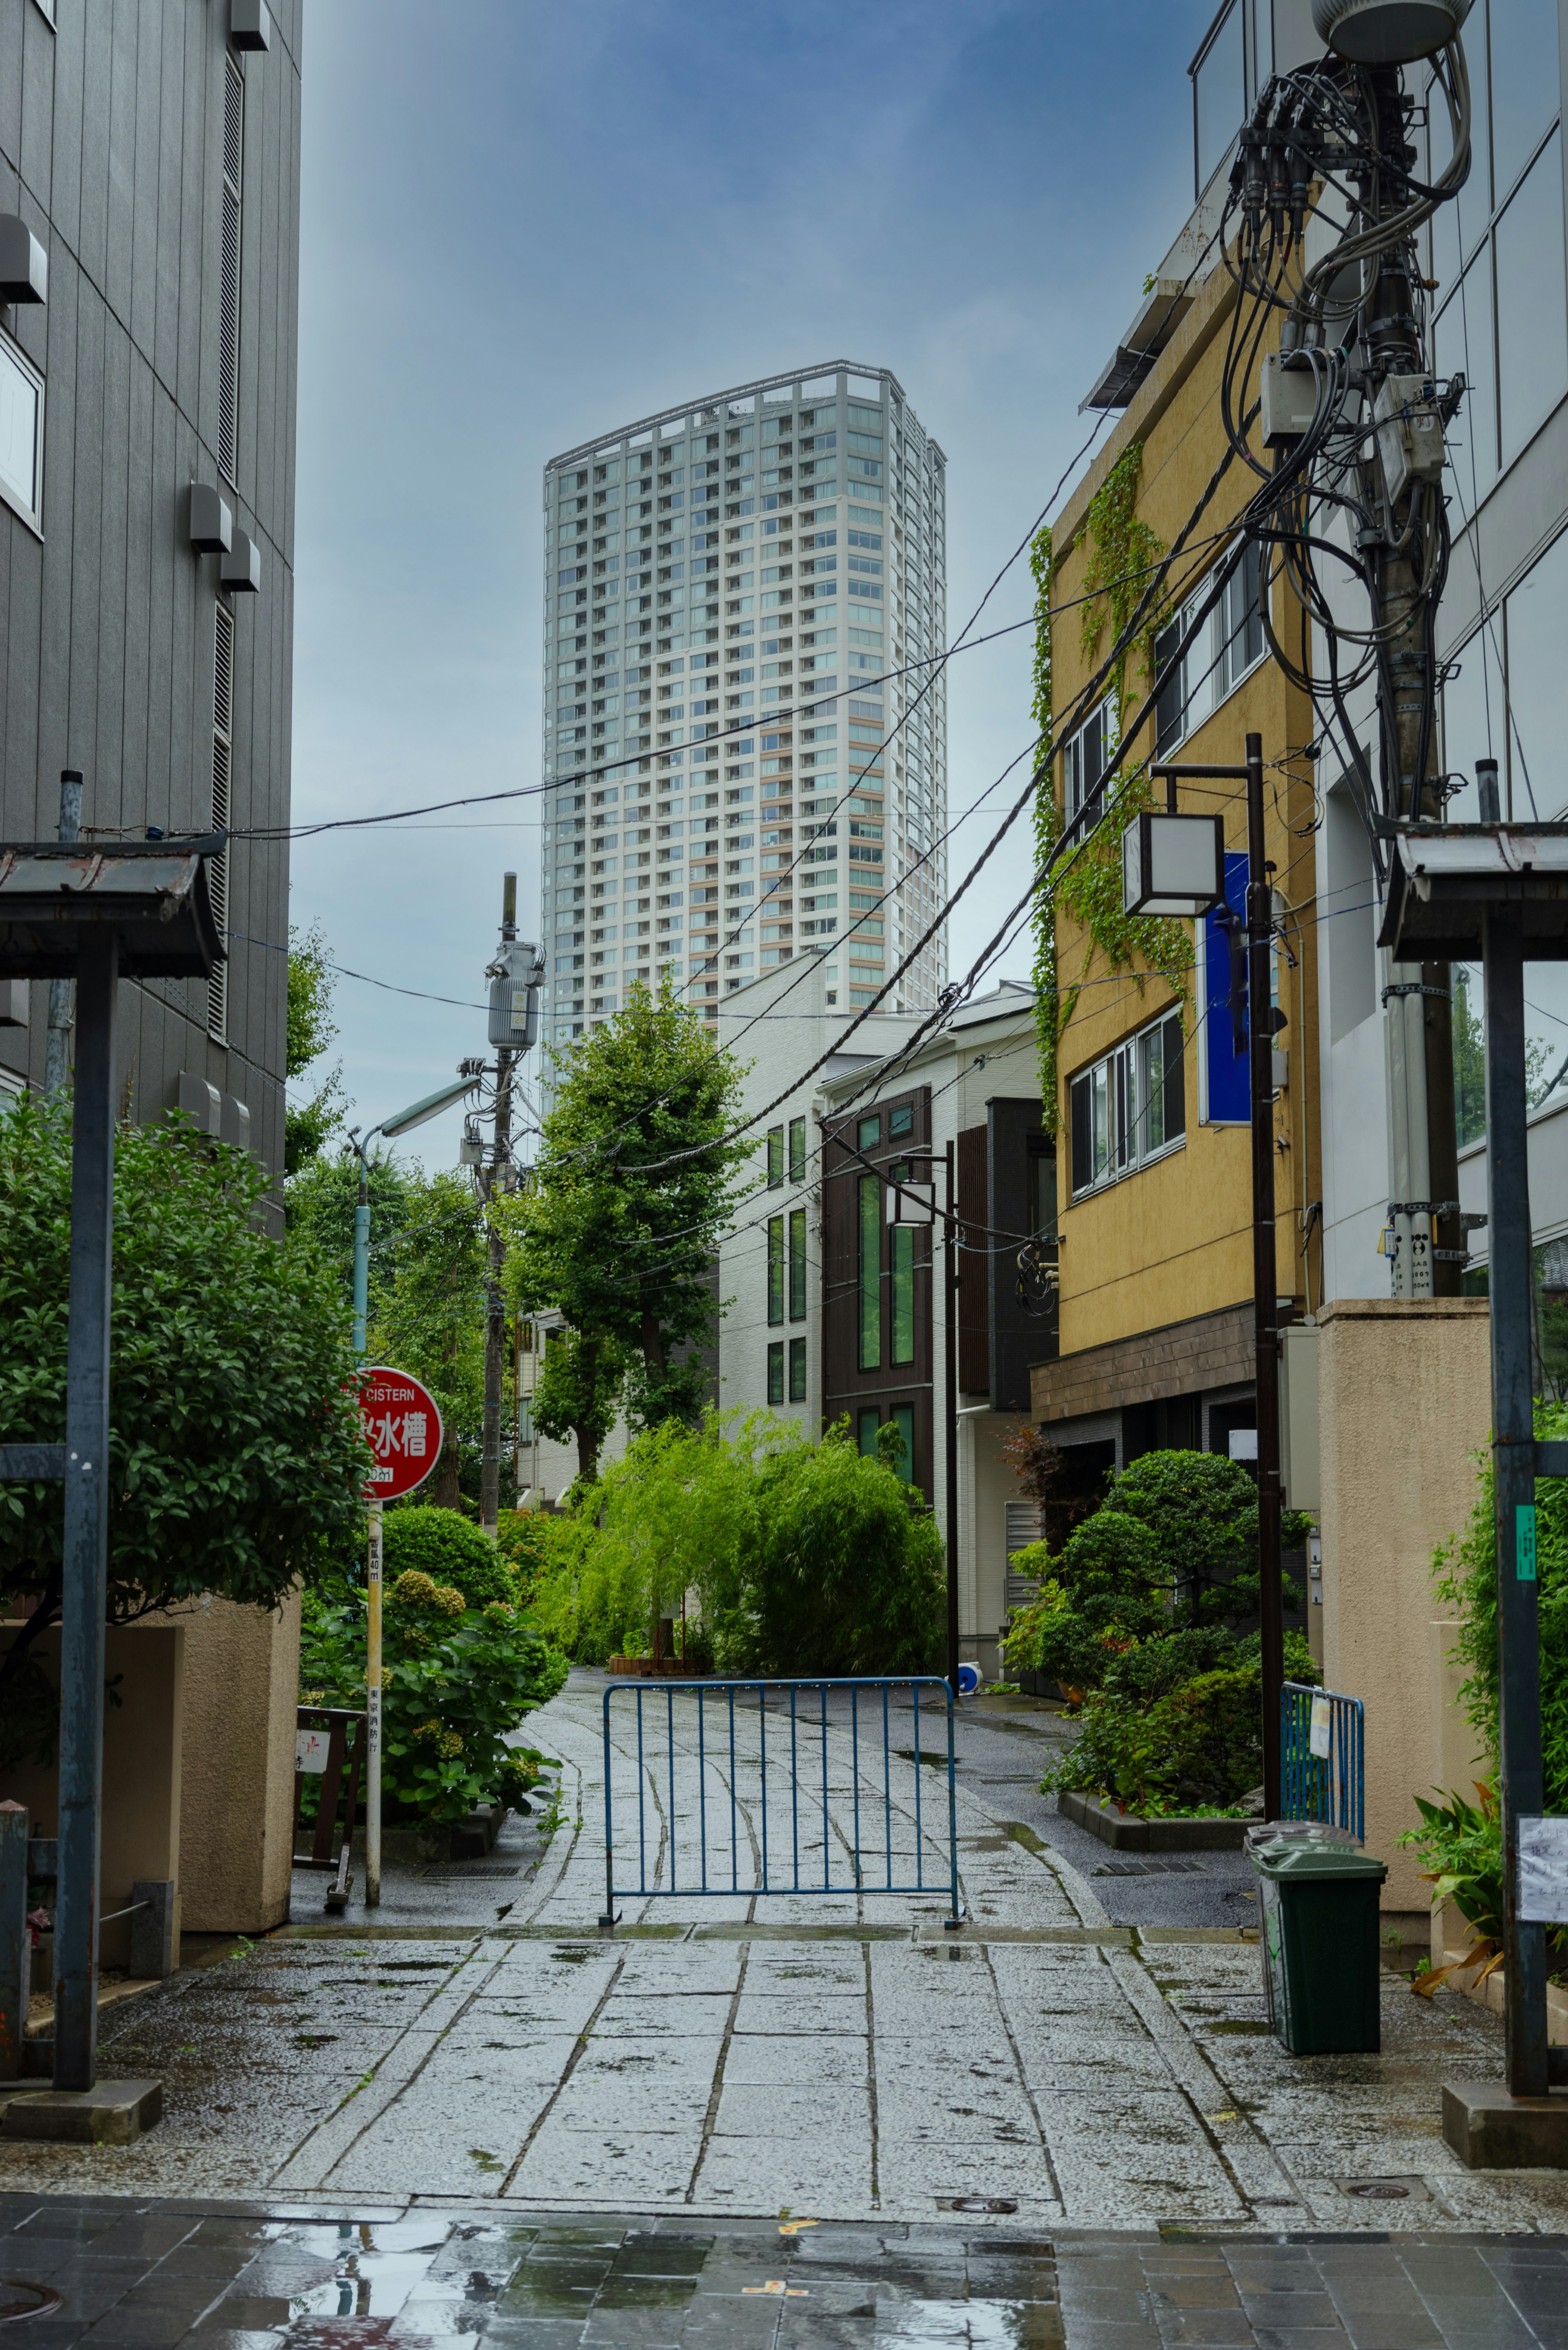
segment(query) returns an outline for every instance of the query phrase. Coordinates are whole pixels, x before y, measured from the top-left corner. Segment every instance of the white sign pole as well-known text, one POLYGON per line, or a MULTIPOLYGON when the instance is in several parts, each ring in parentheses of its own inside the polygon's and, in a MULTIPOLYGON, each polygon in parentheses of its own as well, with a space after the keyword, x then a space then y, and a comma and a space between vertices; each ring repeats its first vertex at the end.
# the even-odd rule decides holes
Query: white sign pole
POLYGON ((379 1907, 380 1897, 381 1853, 382 1640, 382 1503, 373 1496, 369 1503, 367 1669, 367 1751, 364 1780, 366 1813, 366 1907, 379 1907))

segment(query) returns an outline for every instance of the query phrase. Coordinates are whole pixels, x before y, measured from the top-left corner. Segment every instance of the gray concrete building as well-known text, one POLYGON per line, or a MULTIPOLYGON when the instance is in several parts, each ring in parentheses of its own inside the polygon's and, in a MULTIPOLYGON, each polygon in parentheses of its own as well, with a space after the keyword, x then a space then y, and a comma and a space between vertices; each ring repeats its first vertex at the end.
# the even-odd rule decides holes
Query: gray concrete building
MULTIPOLYGON (((63 770, 81 773, 85 837, 285 824, 289 805, 302 0, 0 0, 0 837, 54 837, 63 770)), ((215 1135, 249 1144, 272 1170, 283 1168, 287 843, 235 841, 213 879, 231 959, 210 981, 124 981, 119 991, 119 1065, 122 1099, 141 1121, 182 1105, 215 1135)), ((43 1080, 48 986, 21 982, 0 988, 0 1087, 13 1092, 43 1080)))
MULTIPOLYGON (((722 998, 801 951, 828 946, 827 1006, 864 1007, 928 926, 946 897, 946 705, 943 676, 928 666, 945 644, 945 463, 889 372, 840 362, 770 378, 639 421, 552 458, 545 472, 545 694, 541 903, 547 970, 543 1038, 559 1045, 622 1007, 628 985, 669 975, 714 1021, 722 998)), ((945 933, 939 931, 914 962, 888 1008, 929 1008, 946 980, 945 933)))

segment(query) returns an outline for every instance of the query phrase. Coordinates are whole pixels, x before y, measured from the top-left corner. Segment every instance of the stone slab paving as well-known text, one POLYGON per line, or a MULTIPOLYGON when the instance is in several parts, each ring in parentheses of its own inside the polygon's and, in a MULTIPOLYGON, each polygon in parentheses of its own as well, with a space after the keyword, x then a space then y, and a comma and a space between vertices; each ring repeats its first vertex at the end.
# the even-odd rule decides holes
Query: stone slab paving
POLYGON ((1568 2325, 1568 2239, 1430 2230, 1245 2237, 1179 2228, 1117 2233, 1059 2229, 1049 2234, 969 2216, 915 2224, 666 2220, 585 2209, 572 2215, 477 2205, 298 2208, 0 2193, 0 2323, 17 2321, 18 2343, 145 2350, 346 2350, 346 2345, 396 2344, 407 2350, 1562 2350, 1568 2325))
POLYGON ((1092 1880, 995 1804, 967 1782, 956 1796, 964 1929, 945 1932, 947 1773, 912 1761, 912 1718, 857 1754, 841 1718, 815 1730, 800 1769, 817 1816, 801 1825, 802 1882, 826 1866, 834 1891, 754 1893, 764 1820, 771 1856, 797 1849, 757 1780, 763 1733, 777 1754, 776 1722, 698 1742, 694 1708, 660 1691, 644 1723, 641 1835, 635 1725, 617 1716, 614 1771, 618 1926, 603 1938, 602 1679, 579 1674, 527 1733, 563 1762, 559 1829, 517 1842, 514 1881, 389 1878, 381 1912, 323 1926, 317 1886, 299 1924, 119 2013, 105 2030, 104 2073, 162 2076, 167 2116, 139 2146, 107 2150, 0 2143, 0 2190, 368 2209, 462 2201, 480 2212, 632 2212, 719 2226, 789 2211, 874 2228, 952 2226, 953 2206, 977 2198, 1012 2226, 1057 2236, 1064 2230, 1377 2232, 1394 2209, 1435 2233, 1568 2227, 1568 2183, 1548 2174, 1470 2175, 1441 2142, 1439 2083, 1501 2071, 1497 2022, 1454 1993, 1419 2002, 1398 1976, 1383 1978, 1384 2047, 1379 2056, 1293 2060, 1265 2029, 1256 1948, 1228 1928, 1112 1926, 1092 1880), (742 1887, 701 1904, 633 1894, 637 1866, 695 1882, 704 1814, 742 1887), (672 1757, 652 1733, 659 1712, 677 1731, 672 1757))

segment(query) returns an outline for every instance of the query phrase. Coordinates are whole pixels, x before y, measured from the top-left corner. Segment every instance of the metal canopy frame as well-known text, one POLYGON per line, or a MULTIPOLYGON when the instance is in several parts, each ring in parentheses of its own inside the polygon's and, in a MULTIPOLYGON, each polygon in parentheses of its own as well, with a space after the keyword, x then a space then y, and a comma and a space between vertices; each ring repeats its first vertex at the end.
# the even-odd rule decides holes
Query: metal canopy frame
POLYGON ((0 977, 76 977, 77 1003, 66 1421, 64 1447, 37 1442, 0 1448, 0 1476, 31 1482, 60 1478, 64 1487, 55 2010, 52 2075, 55 2089, 82 2092, 96 2086, 103 1725, 106 1627, 114 1147, 114 1018, 119 976, 205 976, 223 954, 206 880, 206 858, 222 850, 225 835, 117 843, 101 849, 79 843, 0 843, 0 977))

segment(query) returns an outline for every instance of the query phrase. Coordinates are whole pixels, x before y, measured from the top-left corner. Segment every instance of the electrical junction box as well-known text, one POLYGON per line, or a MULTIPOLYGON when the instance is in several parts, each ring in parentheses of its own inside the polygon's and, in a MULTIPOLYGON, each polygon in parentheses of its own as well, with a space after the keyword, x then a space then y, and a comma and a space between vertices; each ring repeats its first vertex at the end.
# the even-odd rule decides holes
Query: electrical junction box
POLYGON ((1445 460, 1444 427, 1436 405, 1436 389, 1430 378, 1416 375, 1389 375, 1376 394, 1374 412, 1389 507, 1397 506, 1416 481, 1436 483, 1440 479, 1445 460))
POLYGON ((1272 354, 1264 359, 1261 372, 1260 391, 1261 404, 1260 425, 1263 445, 1271 447, 1303 437, 1314 422, 1317 409, 1320 377, 1307 362, 1286 368, 1282 355, 1272 354))
POLYGON ((539 1014, 539 989, 543 975, 543 961, 533 945, 514 941, 504 945, 487 973, 491 980, 487 1039, 493 1047, 526 1052, 536 1040, 539 1014))

